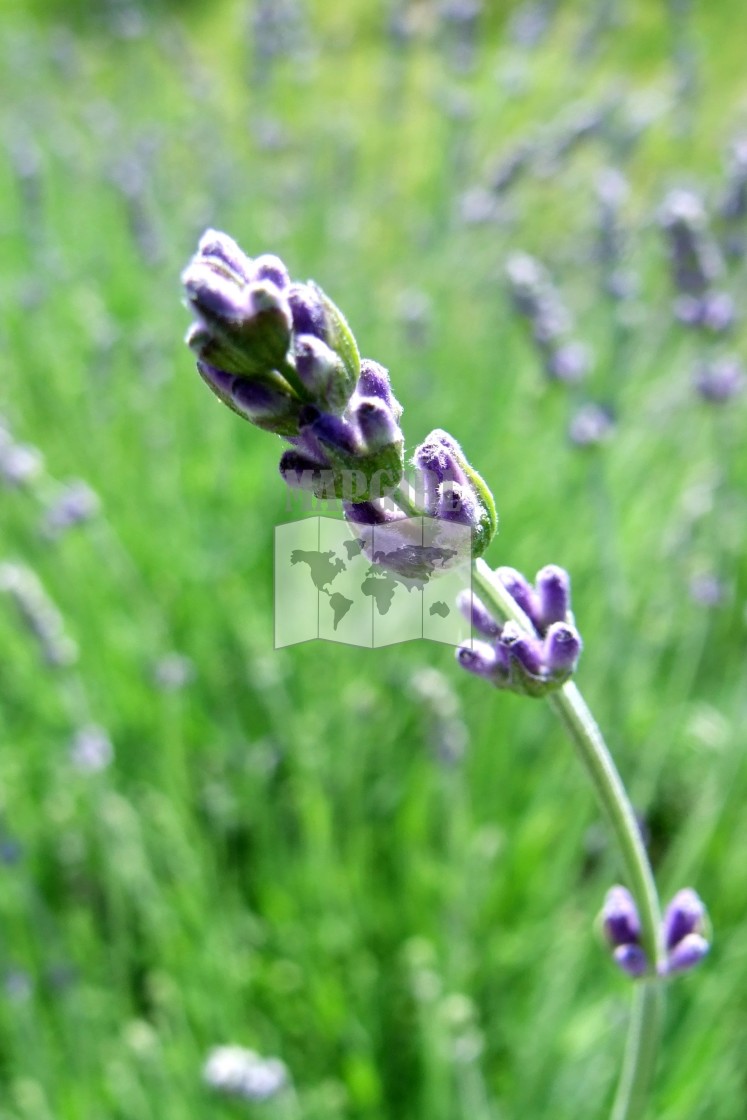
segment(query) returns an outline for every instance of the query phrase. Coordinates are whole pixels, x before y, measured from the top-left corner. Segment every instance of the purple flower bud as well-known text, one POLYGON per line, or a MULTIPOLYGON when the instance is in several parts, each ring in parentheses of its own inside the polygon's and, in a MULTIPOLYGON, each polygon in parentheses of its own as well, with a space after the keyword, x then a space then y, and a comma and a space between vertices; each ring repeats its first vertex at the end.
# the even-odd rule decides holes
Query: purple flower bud
POLYGON ((326 342, 326 314, 324 304, 318 290, 309 284, 296 284, 291 284, 287 294, 295 333, 313 335, 326 342))
POLYGON ((695 376, 695 388, 700 397, 709 403, 720 404, 727 402, 744 390, 747 381, 741 362, 736 357, 727 356, 704 364, 699 368, 695 376))
POLYGON ((714 333, 721 333, 727 331, 733 325, 736 314, 734 301, 731 295, 725 292, 711 292, 706 294, 702 302, 702 325, 714 333))
POLYGON ((0 446, 0 477, 8 485, 14 487, 25 486, 34 480, 41 472, 43 468, 43 457, 38 449, 29 445, 9 442, 6 446, 0 446))
POLYGON ((538 598, 534 590, 522 574, 513 568, 504 566, 496 569, 496 574, 508 592, 529 618, 532 623, 537 629, 541 629, 541 614, 538 598))
POLYGON ((574 384, 580 381, 588 373, 590 365, 590 355, 588 347, 581 343, 572 341, 561 345, 551 351, 546 361, 546 370, 548 378, 568 384, 574 384))
POLYGON ((504 651, 481 641, 474 642, 460 646, 457 650, 456 655, 458 663, 469 672, 488 680, 498 683, 507 679, 508 673, 504 651))
POLYGON ((493 617, 479 598, 471 590, 464 590, 457 596, 457 605, 462 614, 471 624, 473 628, 483 635, 494 638, 500 635, 502 627, 493 617))
POLYGON ((250 378, 235 376, 231 389, 231 406, 239 413, 260 427, 284 434, 291 434, 297 431, 298 403, 281 390, 250 378))
POLYGON ((571 420, 568 432, 571 442, 579 447, 594 446, 606 440, 612 433, 614 427, 613 418, 609 410, 593 402, 589 402, 580 407, 571 420))
POLYGON ((696 966, 707 954, 710 947, 708 941, 701 935, 697 933, 689 933, 680 941, 669 954, 663 970, 665 975, 687 971, 696 966))
POLYGON ((309 491, 316 493, 328 477, 330 481, 329 493, 333 493, 333 472, 329 467, 318 463, 315 459, 306 456, 294 450, 287 450, 281 457, 279 467, 280 474, 286 484, 292 489, 297 489, 309 491))
POLYGON ((353 405, 351 419, 358 424, 367 452, 375 453, 383 448, 394 445, 402 446, 403 436, 387 404, 377 398, 362 398, 353 405))
POLYGON ((684 888, 677 893, 667 907, 664 919, 664 935, 665 945, 668 950, 672 949, 687 935, 701 931, 706 914, 705 906, 696 892, 690 888, 684 888))
POLYGON ((287 303, 280 289, 271 280, 259 280, 250 284, 246 290, 247 301, 251 315, 259 315, 265 312, 273 312, 280 313, 287 322, 288 334, 290 330, 290 320, 287 303))
POLYGON ((311 433, 317 440, 324 450, 334 455, 351 456, 359 456, 362 451, 361 443, 355 428, 347 421, 340 417, 325 413, 317 415, 310 425, 311 433))
POLYGON ((551 677, 564 677, 572 673, 576 668, 582 647, 580 637, 574 627, 564 623, 552 623, 545 636, 543 658, 546 671, 551 677))
POLYGON ((472 559, 482 556, 497 530, 497 515, 492 494, 481 477, 468 462, 456 440, 443 430, 433 430, 415 452, 413 462, 419 471, 418 484, 422 492, 421 507, 426 515, 448 521, 469 525, 472 530, 472 559))
POLYGON ((197 369, 201 377, 217 397, 226 404, 232 407, 231 393, 235 375, 213 366, 206 361, 197 360, 197 369))
POLYGON ((370 526, 387 524, 406 519, 404 514, 400 509, 388 508, 386 504, 375 501, 364 501, 359 503, 343 502, 343 509, 346 520, 355 524, 370 526))
POLYGON ((44 521, 45 532, 50 536, 57 537, 73 526, 82 524, 93 518, 99 512, 100 502, 95 492, 83 480, 75 480, 64 487, 55 500, 48 508, 44 521))
POLYGON ((704 302, 701 298, 690 295, 681 295, 675 299, 673 307, 675 318, 684 325, 696 327, 701 325, 703 321, 704 302))
POLYGON ((369 359, 362 359, 359 378, 356 388, 358 394, 362 397, 377 397, 383 400, 388 406, 393 415, 395 420, 399 420, 402 413, 402 407, 392 393, 388 372, 383 366, 369 359))
POLYGON ((203 234, 198 244, 198 256, 210 259, 211 263, 220 264, 237 279, 245 283, 249 282, 252 277, 252 262, 233 239, 221 232, 210 229, 203 234))
POLYGON ((413 462, 423 473, 422 479, 424 487, 424 512, 431 516, 436 516, 438 505, 441 495, 441 486, 445 481, 466 484, 467 480, 455 452, 455 448, 459 451, 458 444, 445 432, 436 428, 416 450, 413 462))
POLYGON ((315 335, 296 335, 294 346, 295 366, 299 378, 313 399, 322 406, 333 412, 341 412, 349 401, 353 387, 342 361, 334 351, 315 335))
POLYGON ((641 931, 640 921, 634 899, 628 888, 618 885, 611 888, 607 893, 601 915, 603 929, 611 948, 638 943, 641 931))
POLYGON ((423 513, 442 521, 448 521, 470 526, 473 543, 473 559, 482 555, 497 530, 497 517, 493 496, 479 475, 469 464, 457 442, 449 433, 437 427, 415 451, 412 460, 418 471, 418 487, 421 492, 420 503, 423 513))
POLYGON ((509 621, 504 625, 500 640, 500 646, 507 651, 512 661, 516 662, 524 672, 533 677, 539 678, 544 675, 543 645, 541 641, 535 637, 528 635, 513 622, 509 621))
POLYGON ((217 368, 247 376, 266 376, 284 363, 291 340, 291 320, 290 309, 283 293, 270 281, 256 281, 246 284, 220 265, 216 267, 209 258, 194 257, 182 276, 188 301, 197 316, 198 324, 190 330, 186 340, 201 359, 217 368))
POLYGON ((285 435, 294 435, 298 430, 299 403, 280 387, 250 378, 238 376, 212 366, 206 362, 198 361, 197 368, 200 375, 219 399, 238 414, 261 428, 285 435))
POLYGON ((557 565, 547 565, 537 573, 535 581, 536 596, 539 608, 539 615, 542 630, 555 622, 565 622, 570 608, 570 578, 567 572, 557 565))
POLYGON ((246 301, 245 288, 215 269, 206 261, 200 258, 195 258, 182 275, 182 281, 189 301, 195 311, 207 321, 220 320, 239 322, 247 316, 249 310, 246 301))
POLYGON ((644 951, 638 944, 626 944, 618 946, 614 951, 613 958, 617 965, 631 977, 638 978, 646 974, 648 970, 648 961, 644 951))
POLYGON ((290 283, 289 273, 285 265, 277 256, 270 254, 264 254, 253 260, 253 269, 254 277, 259 280, 267 280, 271 282, 280 290, 286 289, 290 283))
POLYGON ((706 211, 702 201, 695 192, 684 190, 673 190, 666 197, 660 215, 660 224, 666 235, 673 281, 678 293, 702 297, 723 268, 718 250, 708 232, 706 211))
POLYGON ((475 496, 471 489, 456 482, 444 482, 440 488, 435 514, 436 519, 477 527, 481 511, 475 496))

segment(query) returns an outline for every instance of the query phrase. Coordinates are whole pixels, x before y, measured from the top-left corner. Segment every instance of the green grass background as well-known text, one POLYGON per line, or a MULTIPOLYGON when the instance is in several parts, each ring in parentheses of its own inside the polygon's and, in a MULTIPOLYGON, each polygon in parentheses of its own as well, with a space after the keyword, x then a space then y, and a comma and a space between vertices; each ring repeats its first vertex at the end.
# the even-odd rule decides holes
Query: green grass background
MULTIPOLYGON (((373 652, 321 643, 273 651, 272 529, 294 516, 276 468, 280 444, 220 407, 198 381, 187 349, 178 275, 207 224, 230 231, 249 253, 279 252, 298 278, 314 277, 347 314, 363 352, 390 367, 410 451, 433 426, 449 428, 493 487, 502 523, 488 559, 533 573, 549 561, 569 568, 585 651, 578 676, 647 825, 662 896, 691 884, 706 898, 715 930, 712 954, 700 970, 672 985, 651 1118, 737 1120, 747 1112, 747 810, 745 806, 745 403, 710 410, 691 391, 692 363, 723 348, 672 326, 670 286, 655 216, 667 188, 693 185, 715 202, 723 189, 726 146, 747 124, 744 3, 560 2, 537 49, 523 48, 510 33, 518 4, 485 4, 469 66, 455 48, 456 30, 436 3, 408 4, 409 38, 390 33, 391 7, 375 1, 288 6, 291 37, 277 56, 260 55, 256 5, 238 3, 144 6, 6 2, 0 13, 0 410, 17 438, 42 450, 46 471, 32 487, 0 489, 0 560, 28 565, 60 612, 80 655, 72 667, 50 669, 6 594, 0 600, 0 1118, 5 1120, 141 1120, 259 1116, 274 1120, 590 1120, 606 1115, 620 1061, 630 993, 594 934, 594 915, 620 870, 569 744, 543 704, 496 693, 454 668, 452 651, 422 642, 373 652), (517 248, 547 261, 596 358, 593 375, 578 391, 548 384, 506 298, 503 268, 517 248), (608 126, 552 167, 546 161, 509 191, 494 222, 464 222, 464 192, 487 188, 495 164, 529 137, 545 152, 582 107, 603 109, 608 126), (601 292, 594 179, 606 166, 620 167, 632 186, 623 214, 639 297, 620 313, 601 292), (287 1062, 294 1089, 259 1106, 213 1097, 200 1082, 208 1048, 232 1040, 287 1062), (446 766, 434 753, 432 717, 411 686, 422 666, 437 668, 458 695, 470 738, 463 761, 446 766), (102 499, 98 517, 51 542, 38 529, 46 505, 67 478, 84 478, 102 499), (568 415, 586 397, 614 402, 620 423, 606 447, 582 452, 567 441, 568 415), (109 730, 116 758, 102 774, 80 774, 69 763, 70 737, 90 721, 109 730), (195 678, 176 693, 154 688, 153 665, 173 650, 192 660, 195 678), (727 587, 724 604, 709 611, 688 596, 690 578, 714 570, 727 587), (413 292, 429 309, 425 340, 414 342, 402 319, 413 292)), ((743 310, 747 278, 738 261, 723 281, 743 310)), ((724 348, 745 352, 741 325, 724 348)))

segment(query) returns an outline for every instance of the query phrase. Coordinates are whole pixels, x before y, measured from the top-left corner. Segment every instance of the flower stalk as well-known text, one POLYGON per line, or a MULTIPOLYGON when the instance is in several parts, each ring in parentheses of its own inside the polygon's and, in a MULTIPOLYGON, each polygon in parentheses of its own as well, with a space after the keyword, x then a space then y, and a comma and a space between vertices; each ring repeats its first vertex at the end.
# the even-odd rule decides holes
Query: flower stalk
MULTIPOLYGON (((598 726, 576 685, 569 680, 557 691, 546 696, 548 703, 568 733, 615 837, 627 878, 641 918, 641 942, 650 962, 658 962, 661 956, 661 910, 656 887, 635 814, 616 767, 598 726)), ((631 1120, 642 1115, 653 1075, 658 1044, 661 1013, 661 982, 656 975, 639 980, 635 987, 624 1062, 611 1120, 631 1120)), ((503 617, 530 631, 534 629, 528 617, 484 561, 478 558, 473 564, 473 580, 485 602, 503 617)))
MULTIPOLYGON (((343 511, 371 560, 404 580, 427 582, 436 573, 437 553, 444 571, 447 556, 465 560, 448 528, 471 539, 472 585, 458 597, 458 606, 481 637, 458 648, 457 661, 495 687, 546 700, 568 734, 615 838, 628 887, 614 886, 607 895, 601 922, 616 964, 635 981, 627 1045, 611 1120, 639 1120, 644 1114, 656 1062, 664 978, 694 967, 708 952, 706 907, 690 887, 677 892, 663 919, 656 886, 636 815, 597 723, 572 679, 583 646, 571 612, 569 575, 553 564, 539 570, 533 586, 514 568, 491 569, 482 557, 498 527, 492 494, 450 433, 435 428, 413 453, 411 478, 406 477, 400 406, 392 392, 388 372, 376 362, 360 357, 355 339, 341 312, 314 283, 292 283, 283 262, 270 254, 251 260, 227 235, 208 230, 182 277, 188 304, 195 317, 187 337, 202 378, 217 397, 247 421, 286 440, 279 467, 286 485, 311 491, 318 497, 343 499, 343 511), (413 519, 430 520, 450 549, 425 547, 412 532, 413 519), (387 546, 377 552, 374 531, 387 546)), ((667 227, 679 280, 702 297, 714 272, 705 242, 681 205, 667 227)), ((542 341, 555 343, 563 330, 546 283, 524 262, 514 278, 522 312, 532 319, 542 341)))

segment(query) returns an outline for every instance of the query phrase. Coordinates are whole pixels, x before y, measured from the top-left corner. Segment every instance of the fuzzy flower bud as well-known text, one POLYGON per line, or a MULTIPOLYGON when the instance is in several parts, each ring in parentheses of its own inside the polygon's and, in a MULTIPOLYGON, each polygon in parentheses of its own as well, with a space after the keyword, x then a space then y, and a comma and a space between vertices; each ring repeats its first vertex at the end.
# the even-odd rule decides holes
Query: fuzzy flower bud
POLYGON ((219 369, 206 362, 197 361, 197 369, 203 380, 220 400, 239 415, 261 428, 283 435, 292 435, 298 431, 301 403, 287 391, 287 387, 280 383, 235 375, 219 369))
POLYGON ((457 651, 457 660, 464 669, 478 676, 497 684, 508 680, 508 661, 502 648, 479 641, 474 641, 470 644, 461 646, 457 651))
POLYGON ((699 296, 703 296, 722 270, 720 254, 708 231, 706 210, 699 196, 691 191, 679 189, 670 192, 665 199, 660 212, 660 224, 666 239, 674 288, 678 293, 699 296))
POLYGON ((502 627, 493 617, 479 598, 470 590, 464 590, 457 596, 457 605, 462 614, 471 624, 473 628, 481 634, 491 638, 497 638, 501 633, 502 627))
POLYGON ((635 902, 629 890, 623 886, 615 885, 607 893, 601 915, 602 928, 609 943, 612 948, 630 944, 637 944, 640 938, 641 926, 635 902))
POLYGON ((570 578, 567 572, 557 565, 547 565, 538 572, 535 579, 535 585, 541 628, 547 627, 554 622, 566 622, 570 609, 570 578))
POLYGON ((688 971, 697 965, 709 951, 709 943, 704 934, 707 921, 707 914, 705 906, 697 893, 691 888, 684 888, 677 892, 666 909, 663 921, 663 939, 667 956, 660 969, 662 975, 670 975, 688 971))
POLYGON ((510 595, 524 612, 535 627, 539 630, 541 626, 541 609, 539 600, 535 590, 521 573, 515 569, 507 566, 501 566, 495 572, 510 595))
MULTIPOLYGON (((570 581, 566 572, 557 566, 549 564, 539 572, 533 587, 517 569, 506 567, 498 568, 495 573, 528 618, 524 628, 511 620, 502 625, 471 592, 462 593, 458 601, 459 610, 472 622, 474 630, 491 639, 490 644, 496 651, 502 651, 501 664, 507 665, 507 672, 499 675, 483 674, 499 687, 538 698, 558 689, 571 677, 576 668, 582 649, 582 641, 574 625, 570 611, 570 581)), ((473 648, 469 644, 458 651, 458 660, 467 668, 472 668, 469 655, 462 656, 462 650, 473 648)))
POLYGON ((203 234, 198 244, 198 252, 195 260, 200 259, 208 263, 217 271, 222 270, 228 278, 232 278, 241 283, 248 283, 252 276, 252 263, 250 259, 240 248, 234 240, 224 233, 210 229, 203 234))
POLYGON ((274 284, 267 280, 246 282, 226 273, 224 269, 198 256, 186 269, 182 277, 188 303, 197 317, 198 330, 191 330, 187 341, 200 357, 225 370, 247 376, 265 375, 284 364, 291 340, 291 314, 285 295, 274 284))
POLYGON ((299 436, 291 440, 295 451, 285 453, 281 460, 281 475, 291 487, 310 490, 320 498, 342 498, 346 503, 372 502, 389 494, 400 482, 403 470, 403 436, 387 405, 378 398, 359 398, 356 394, 342 415, 322 411, 311 405, 302 406, 299 416, 299 436))
POLYGON ((228 235, 210 230, 201 238, 197 253, 182 275, 187 302, 196 317, 187 335, 187 343, 198 357, 198 368, 205 381, 223 402, 252 423, 283 436, 298 435, 302 406, 309 404, 324 413, 341 416, 353 395, 360 370, 360 360, 354 338, 342 314, 316 284, 292 284, 284 262, 268 253, 251 260, 228 235))
POLYGON ((698 894, 691 888, 684 888, 675 895, 666 910, 664 920, 664 936, 666 948, 671 951, 685 936, 697 932, 701 932, 706 916, 706 909, 698 894))
POLYGON ((641 933, 641 925, 636 905, 632 895, 628 889, 617 884, 607 892, 600 917, 602 930, 611 949, 614 962, 632 978, 641 977, 648 972, 648 962, 646 954, 640 943, 641 933))
POLYGON ((400 419, 403 411, 402 407, 393 395, 387 370, 377 362, 367 359, 362 359, 360 365, 360 373, 357 385, 357 392, 363 397, 377 397, 385 402, 396 421, 400 419))
POLYGON ((350 383, 343 362, 334 351, 314 335, 307 334, 296 336, 294 344, 294 355, 296 371, 301 382, 312 400, 322 407, 332 412, 340 412, 345 408, 353 387, 350 383))
POLYGON ((499 644, 506 649, 516 674, 521 678, 525 677, 539 679, 543 672, 543 654, 541 641, 534 637, 527 634, 513 621, 509 621, 504 625, 499 644))
POLYGON ((646 955, 642 947, 636 944, 627 944, 620 946, 613 951, 613 958, 616 964, 632 978, 638 978, 646 974, 648 967, 646 955))
POLYGON ((706 956, 710 948, 708 941, 701 934, 692 933, 685 936, 674 948, 668 956, 665 972, 669 975, 691 970, 706 956))
POLYGON ((565 623, 553 623, 548 629, 543 642, 543 653, 542 658, 546 673, 554 680, 565 680, 575 671, 582 648, 582 643, 579 635, 573 626, 565 623))
POLYGON ((458 443, 445 431, 436 428, 415 451, 413 462, 420 473, 424 512, 429 516, 471 526, 473 537, 473 557, 478 558, 486 550, 497 529, 497 516, 492 495, 483 480, 469 464, 458 443))
POLYGON ((732 356, 724 356, 700 365, 696 372, 694 379, 695 390, 701 399, 711 404, 722 404, 727 403, 742 392, 747 384, 744 368, 740 360, 732 356))

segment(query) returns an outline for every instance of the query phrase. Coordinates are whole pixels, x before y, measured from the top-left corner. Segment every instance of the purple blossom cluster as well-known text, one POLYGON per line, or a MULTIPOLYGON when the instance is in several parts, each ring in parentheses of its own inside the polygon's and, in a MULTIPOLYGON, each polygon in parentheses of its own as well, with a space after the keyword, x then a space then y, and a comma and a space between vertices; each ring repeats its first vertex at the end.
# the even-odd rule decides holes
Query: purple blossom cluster
MULTIPOLYGON (((707 919, 706 908, 698 895, 692 888, 685 888, 677 892, 666 909, 662 925, 662 939, 665 956, 656 969, 660 976, 669 976, 690 970, 700 962, 710 949, 709 943, 704 935, 707 919)), ((636 978, 648 974, 650 967, 646 953, 641 944, 641 923, 633 897, 626 887, 616 885, 608 891, 601 915, 602 928, 617 965, 630 976, 636 978)))
MULTIPOLYGON (((290 488, 309 491, 319 499, 342 499, 345 516, 357 526, 395 525, 420 515, 448 524, 467 526, 472 530, 472 556, 482 555, 496 529, 495 509, 488 489, 466 459, 457 441, 440 429, 431 433, 415 453, 416 486, 406 509, 388 498, 401 485, 404 473, 404 438, 399 426, 402 409, 393 394, 387 370, 372 359, 360 359, 356 342, 341 312, 314 283, 293 283, 282 260, 269 254, 251 260, 228 235, 207 230, 182 277, 189 305, 196 316, 186 340, 196 355, 198 371, 215 394, 234 411, 257 426, 285 437, 288 445, 280 459, 280 474, 290 488)), ((406 538, 395 551, 403 555, 408 569, 421 563, 423 552, 412 555, 406 538)))
POLYGON ((670 192, 666 197, 660 211, 659 222, 665 238, 673 286, 676 293, 674 311, 676 318, 685 325, 704 329, 712 333, 722 333, 732 326, 735 315, 734 301, 729 294, 713 287, 723 272, 723 262, 716 242, 709 229, 706 209, 701 199, 694 191, 678 189, 670 192))
POLYGON ((403 468, 403 437, 398 425, 401 408, 393 396, 386 369, 374 362, 360 362, 355 341, 341 313, 314 283, 292 283, 285 264, 272 254, 250 259, 229 236, 210 230, 201 238, 197 253, 182 276, 188 302, 196 317, 186 339, 198 359, 198 371, 215 394, 237 413, 259 427, 285 437, 290 446, 280 460, 280 473, 289 486, 313 491, 319 498, 345 498, 354 503, 385 494, 399 483, 403 468))
POLYGON ((376 553, 371 551, 372 542, 371 529, 376 529, 376 549, 383 541, 388 543, 386 550, 387 566, 405 576, 430 576, 435 570, 427 545, 413 542, 412 533, 420 543, 423 533, 422 518, 432 519, 438 526, 437 542, 453 551, 456 565, 471 557, 464 555, 462 527, 471 529, 469 545, 472 557, 482 555, 496 531, 497 519, 492 498, 484 482, 469 464, 458 442, 445 431, 435 428, 415 450, 412 460, 413 473, 409 490, 412 505, 418 515, 415 519, 395 503, 376 500, 344 504, 345 515, 365 542, 367 552, 376 560, 376 553), (449 526, 457 527, 455 533, 449 533, 449 526))
POLYGON ((589 371, 590 357, 588 349, 584 344, 571 337, 571 319, 545 267, 535 258, 525 253, 516 253, 509 258, 506 268, 510 296, 515 309, 529 324, 533 341, 538 350, 548 379, 573 384, 581 380, 589 371))
POLYGON ((25 565, 5 562, 0 565, 0 593, 6 593, 13 602, 25 628, 35 641, 45 664, 54 667, 65 667, 77 661, 78 652, 76 644, 68 635, 62 615, 50 598, 35 572, 25 565))
POLYGON ((471 591, 463 591, 458 600, 459 608, 482 638, 461 645, 457 651, 457 660, 462 667, 500 688, 539 698, 560 687, 575 671, 582 648, 582 641, 574 623, 570 607, 570 580, 566 570, 549 564, 537 573, 534 585, 530 584, 520 572, 508 567, 499 567, 495 573, 525 614, 532 627, 531 632, 512 621, 499 622, 480 599, 471 591))
POLYGON ((701 361, 697 366, 694 377, 695 391, 701 399, 711 404, 725 404, 744 391, 747 380, 742 362, 735 356, 725 355, 711 360, 701 361))

